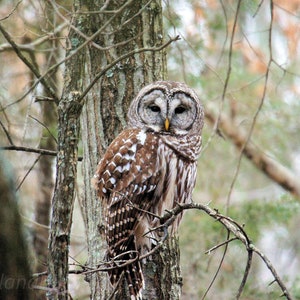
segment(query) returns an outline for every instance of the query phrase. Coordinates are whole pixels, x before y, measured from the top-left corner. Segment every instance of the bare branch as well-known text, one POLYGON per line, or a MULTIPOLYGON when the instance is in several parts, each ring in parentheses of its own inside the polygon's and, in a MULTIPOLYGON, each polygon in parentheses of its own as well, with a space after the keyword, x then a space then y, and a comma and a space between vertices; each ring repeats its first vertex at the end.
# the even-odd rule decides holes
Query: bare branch
MULTIPOLYGON (((10 145, 12 146, 4 146, 0 147, 0 150, 7 150, 18 151, 22 151, 27 152, 40 154, 42 155, 57 156, 57 152, 55 151, 44 149, 33 148, 21 146, 10 145)), ((78 159, 78 161, 82 161, 83 158, 79 156, 78 159)))
MULTIPOLYGON (((207 205, 191 202, 193 203, 183 204, 177 205, 174 209, 165 213, 160 219, 162 225, 155 229, 159 229, 163 227, 167 228, 169 226, 176 220, 177 216, 183 212, 184 210, 195 209, 203 211, 223 225, 227 230, 236 237, 232 239, 227 238, 227 242, 223 243, 227 248, 229 242, 237 239, 241 241, 245 246, 248 252, 248 256, 247 263, 245 268, 244 275, 237 293, 236 299, 238 299, 241 295, 247 280, 252 262, 253 252, 257 253, 264 261, 271 272, 275 280, 278 284, 282 291, 284 296, 289 300, 292 299, 285 285, 277 273, 275 269, 271 263, 265 255, 257 248, 251 243, 247 235, 242 226, 232 219, 219 213, 217 210, 211 208, 207 205)), ((137 259, 141 260, 153 254, 163 243, 167 237, 166 233, 161 240, 157 244, 150 252, 142 256, 136 257, 132 260, 124 262, 118 265, 120 268, 125 266, 129 263, 133 262, 137 259)), ((100 271, 106 271, 116 267, 115 264, 112 268, 110 262, 109 262, 103 264, 110 267, 98 268, 84 272, 85 274, 100 271)), ((223 260, 226 252, 226 248, 225 250, 222 259, 223 260)), ((114 263, 116 262, 114 259, 114 263)), ((217 272, 215 276, 216 278, 217 272)))
POLYGON ((48 127, 42 122, 36 118, 30 115, 29 116, 30 118, 34 120, 38 123, 44 128, 46 129, 46 130, 53 139, 57 145, 57 140, 56 138, 52 133, 48 127))
MULTIPOLYGON (((252 134, 259 114, 263 106, 265 100, 267 89, 270 70, 270 67, 273 59, 272 56, 272 37, 273 15, 273 11, 272 0, 270 3, 270 10, 271 18, 269 30, 269 51, 270 55, 266 71, 265 77, 265 81, 262 96, 260 102, 256 111, 253 117, 252 123, 244 143, 243 144, 240 150, 241 152, 239 156, 238 163, 232 180, 227 198, 227 204, 229 204, 230 199, 233 189, 235 183, 237 179, 242 159, 244 151, 248 144, 250 140, 252 134)), ((220 113, 219 116, 220 118, 220 113)))
MULTIPOLYGON (((251 140, 247 141, 249 137, 245 132, 234 123, 234 121, 229 118, 223 113, 220 116, 220 122, 219 127, 223 135, 230 139, 235 145, 253 164, 272 180, 277 183, 285 189, 300 199, 300 183, 296 175, 266 154, 260 149, 251 142, 251 140)), ((207 105, 206 110, 206 117, 210 123, 215 124, 217 116, 216 109, 211 105, 207 105)))
POLYGON ((211 217, 219 222, 238 239, 244 244, 248 252, 248 257, 247 264, 245 269, 244 276, 238 291, 237 295, 237 299, 239 298, 246 283, 250 268, 252 260, 252 251, 256 253, 260 256, 267 266, 271 272, 275 280, 278 284, 287 300, 291 300, 292 298, 287 289, 287 288, 277 273, 275 269, 267 257, 257 248, 251 243, 247 235, 242 226, 232 219, 219 213, 218 211, 211 208, 207 205, 196 203, 189 203, 187 204, 177 205, 173 210, 166 213, 162 219, 166 219, 165 223, 169 224, 170 220, 172 223, 176 218, 177 215, 181 213, 185 210, 192 209, 197 209, 203 211, 211 217))
MULTIPOLYGON (((39 82, 44 82, 47 75, 50 74, 56 70, 60 65, 64 63, 75 55, 92 41, 100 34, 101 34, 106 27, 110 24, 112 20, 118 16, 126 7, 130 5, 133 0, 131 0, 127 2, 117 10, 113 16, 102 26, 88 39, 79 46, 67 56, 63 59, 48 69, 42 76, 38 77, 34 84, 31 87, 23 96, 12 103, 1 109, 0 111, 4 110, 10 106, 17 103, 21 101, 36 87, 39 82)), ((57 99, 55 95, 54 99, 57 99)), ((105 72, 107 71, 106 69, 105 72)))
POLYGON ((237 238, 235 237, 231 237, 233 238, 230 238, 223 242, 211 248, 206 251, 205 250, 205 254, 209 254, 213 251, 225 245, 230 243, 231 242, 235 240, 237 240, 237 238))
POLYGON ((244 275, 239 288, 237 294, 236 299, 239 299, 245 286, 250 270, 252 262, 253 252, 252 250, 248 249, 248 254, 247 263, 245 268, 244 275))
POLYGON ((257 253, 265 263, 268 268, 274 277, 275 281, 277 282, 281 289, 283 293, 283 297, 284 295, 288 300, 292 300, 292 298, 287 289, 285 285, 277 273, 275 269, 268 258, 257 248, 252 244, 250 244, 250 249, 257 253))
POLYGON ((94 85, 100 77, 104 75, 105 73, 119 62, 122 60, 127 58, 133 55, 143 52, 151 51, 155 52, 156 51, 160 51, 165 48, 173 42, 179 40, 180 38, 181 37, 177 36, 173 38, 168 39, 170 40, 158 47, 142 48, 131 51, 121 56, 116 59, 111 63, 106 66, 103 70, 98 73, 92 81, 83 92, 80 97, 78 101, 82 101, 83 99, 94 85))
POLYGON ((16 10, 22 1, 23 0, 18 1, 18 2, 12 10, 8 15, 0 19, 0 22, 9 18, 16 10))
MULTIPOLYGON (((236 29, 240 6, 241 4, 241 0, 239 0, 237 4, 237 7, 233 25, 231 34, 229 51, 228 60, 228 66, 225 80, 222 93, 221 100, 219 106, 219 111, 218 115, 214 124, 214 130, 212 135, 209 139, 209 143, 215 135, 219 132, 219 126, 221 114, 222 113, 224 104, 228 86, 231 75, 232 53, 233 53, 232 48, 233 50, 233 43, 236 29)), ((228 208, 228 201, 227 203, 227 210, 228 208)))
POLYGON ((50 87, 45 79, 34 66, 22 53, 16 44, 10 36, 2 26, 0 22, 0 30, 3 35, 5 38, 11 45, 17 55, 27 66, 36 77, 36 78, 40 80, 40 81, 43 85, 47 91, 55 100, 56 101, 58 101, 58 98, 56 94, 51 87, 50 87))
MULTIPOLYGON (((239 299, 246 284, 252 262, 253 252, 259 255, 270 271, 286 299, 293 300, 288 290, 268 258, 251 242, 247 234, 244 230, 242 226, 232 219, 219 213, 218 210, 208 207, 210 206, 192 202, 185 204, 178 204, 170 211, 166 211, 164 215, 160 219, 161 225, 154 229, 157 230, 164 228, 165 234, 153 249, 140 257, 136 251, 129 251, 120 255, 112 260, 107 262, 102 262, 95 268, 79 264, 77 265, 82 269, 76 270, 70 270, 69 274, 83 274, 87 275, 96 272, 106 272, 118 268, 123 268, 128 265, 133 263, 137 260, 142 260, 150 256, 160 248, 168 236, 167 229, 176 219, 179 214, 186 210, 194 209, 203 211, 212 218, 219 222, 227 229, 228 233, 226 241, 205 252, 208 253, 224 245, 226 246, 219 268, 219 270, 226 253, 226 250, 230 242, 238 239, 244 244, 248 252, 248 256, 243 278, 237 292, 236 299, 239 299), (122 259, 122 256, 127 254, 133 254, 133 258, 129 260, 122 259), (234 238, 229 238, 230 233, 234 235, 234 238)), ((47 272, 32 275, 35 278, 47 275, 47 272)), ((218 270, 212 281, 211 286, 218 272, 218 270)), ((207 295, 207 291, 203 298, 207 295)))
POLYGON ((4 132, 8 140, 11 145, 14 145, 13 141, 8 131, 0 119, 0 125, 4 132))
MULTIPOLYGON (((69 22, 65 22, 54 28, 53 32, 51 32, 35 40, 30 43, 26 44, 21 44, 15 43, 18 48, 22 51, 33 52, 33 51, 36 52, 40 50, 37 49, 36 47, 51 39, 51 38, 55 38, 55 35, 60 32, 66 27, 69 25, 69 22)), ((14 49, 11 44, 7 43, 5 43, 0 45, 0 52, 6 51, 9 50, 14 50, 14 49)), ((44 51, 45 51, 45 49, 41 50, 40 51, 44 51)), ((51 51, 53 50, 52 48, 51 51)))
MULTIPOLYGON (((225 248, 223 252, 222 256, 217 269, 210 283, 206 289, 206 290, 201 299, 202 300, 204 300, 214 283, 215 282, 218 275, 220 271, 224 261, 227 251, 228 247, 228 243, 225 243, 225 248)), ((230 231, 227 230, 227 240, 228 240, 230 235, 230 231)))
POLYGON ((34 167, 41 157, 41 155, 39 155, 35 160, 32 165, 28 170, 25 175, 16 188, 16 191, 18 191, 24 182, 27 177, 33 169, 34 167))
POLYGON ((6 146, 0 147, 0 150, 5 150, 22 151, 26 152, 37 153, 43 155, 57 156, 57 152, 55 151, 45 149, 29 148, 31 147, 18 146, 13 145, 9 146, 6 146))

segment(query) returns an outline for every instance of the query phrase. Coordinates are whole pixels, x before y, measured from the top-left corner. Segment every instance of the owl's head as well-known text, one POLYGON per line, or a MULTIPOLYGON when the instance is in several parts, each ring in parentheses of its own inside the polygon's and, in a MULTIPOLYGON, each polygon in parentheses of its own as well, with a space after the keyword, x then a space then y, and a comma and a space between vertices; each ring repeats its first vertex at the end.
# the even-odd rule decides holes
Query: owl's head
POLYGON ((204 113, 203 108, 197 95, 193 90, 183 83, 168 81, 157 81, 141 89, 141 90, 131 104, 127 115, 129 127, 133 127, 147 129, 164 134, 187 135, 185 134, 200 135, 202 130, 204 118, 204 113))

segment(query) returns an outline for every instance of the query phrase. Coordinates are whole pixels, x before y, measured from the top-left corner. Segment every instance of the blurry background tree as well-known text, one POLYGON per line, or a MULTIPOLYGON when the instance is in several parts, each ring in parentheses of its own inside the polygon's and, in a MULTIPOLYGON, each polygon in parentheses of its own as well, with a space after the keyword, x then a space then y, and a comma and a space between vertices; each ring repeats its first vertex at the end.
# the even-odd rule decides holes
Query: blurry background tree
MULTIPOLYGON (((284 1, 197 1, 188 0, 184 1, 163 1, 165 29, 165 36, 181 35, 181 40, 168 47, 168 78, 185 82, 196 89, 202 100, 207 112, 207 123, 204 133, 204 148, 199 162, 198 179, 194 197, 195 202, 206 203, 229 215, 242 225, 252 240, 271 260, 295 299, 300 299, 299 261, 300 257, 299 228, 300 125, 299 78, 299 51, 300 4, 298 0, 284 1)), ((45 157, 41 152, 29 153, 38 148, 46 148, 49 154, 55 154, 57 134, 54 99, 53 94, 61 95, 64 64, 59 65, 47 78, 48 89, 36 80, 36 74, 43 74, 58 62, 62 61, 67 47, 66 38, 72 17, 72 1, 24 1, 1 1, 0 24, 10 36, 16 47, 35 69, 31 70, 18 58, 11 44, 0 34, 0 146, 10 150, 5 153, 17 173, 17 188, 20 198, 19 206, 28 234, 28 243, 32 248, 32 271, 41 272, 45 263, 45 244, 37 242, 47 240, 48 230, 48 211, 54 178, 53 158, 45 157)), ((223 261, 223 248, 211 251, 208 256, 205 251, 226 240, 226 233, 220 225, 197 211, 187 211, 180 229, 181 262, 183 277, 183 299, 200 299, 207 293, 206 299, 233 299, 243 274, 247 254, 239 242, 230 243, 223 261), (217 279, 213 279, 219 267, 217 279)), ((273 279, 263 263, 254 258, 249 278, 241 299, 277 299, 281 293, 276 284, 268 285, 273 279)), ((86 235, 79 206, 76 200, 71 239, 70 265, 84 264, 87 260, 86 235)), ((70 275, 70 293, 73 297, 85 299, 90 292, 81 275, 70 275)), ((79 173, 77 196, 83 191, 83 179, 79 173)), ((36 285, 43 285, 40 279, 36 285)))
POLYGON ((0 253, 1 257, 0 264, 1 275, 0 280, 0 295, 1 299, 9 299, 13 300, 22 299, 30 299, 32 292, 28 283, 30 280, 30 273, 27 247, 20 215, 18 209, 16 192, 15 191, 15 184, 11 167, 2 152, 0 155, 0 202, 1 206, 0 215, 0 243, 1 241, 0 253))

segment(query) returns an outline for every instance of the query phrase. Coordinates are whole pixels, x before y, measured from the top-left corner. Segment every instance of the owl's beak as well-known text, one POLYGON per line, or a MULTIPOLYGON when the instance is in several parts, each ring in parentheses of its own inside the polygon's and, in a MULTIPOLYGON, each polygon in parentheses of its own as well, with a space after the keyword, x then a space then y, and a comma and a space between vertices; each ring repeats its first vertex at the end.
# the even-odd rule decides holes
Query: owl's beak
POLYGON ((166 118, 165 121, 165 128, 167 132, 169 130, 170 122, 168 118, 166 118))

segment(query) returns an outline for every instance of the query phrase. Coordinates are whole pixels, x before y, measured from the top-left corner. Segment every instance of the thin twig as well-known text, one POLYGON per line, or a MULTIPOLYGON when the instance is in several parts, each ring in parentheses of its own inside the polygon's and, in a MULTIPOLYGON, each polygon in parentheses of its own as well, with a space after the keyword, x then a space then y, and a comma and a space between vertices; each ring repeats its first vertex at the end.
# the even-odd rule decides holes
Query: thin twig
POLYGON ((20 0, 20 2, 19 0, 15 6, 8 15, 0 19, 0 22, 9 18, 16 10, 22 1, 23 0, 20 0))
POLYGON ((231 242, 238 239, 236 238, 238 237, 233 237, 229 239, 227 239, 227 240, 223 242, 218 244, 211 248, 206 251, 205 250, 205 254, 209 254, 213 251, 214 251, 219 248, 225 245, 230 243, 231 242))
POLYGON ((46 129, 46 130, 49 134, 54 140, 56 144, 58 143, 56 138, 52 133, 48 127, 42 122, 36 118, 30 115, 29 116, 29 117, 36 121, 38 123, 44 128, 46 129))
POLYGON ((45 79, 34 66, 23 54, 20 50, 20 49, 10 36, 8 32, 2 27, 1 22, 0 24, 0 30, 3 35, 10 45, 11 45, 14 50, 16 54, 24 63, 31 71, 36 77, 36 78, 40 80, 40 81, 43 85, 49 94, 54 98, 57 103, 58 99, 58 98, 55 92, 54 91, 45 79))
MULTIPOLYGON (((11 146, 4 146, 0 147, 0 150, 7 150, 20 151, 33 153, 37 153, 42 155, 57 156, 57 152, 52 150, 43 149, 33 148, 21 146, 9 145, 11 146)), ((78 161, 82 161, 83 157, 78 157, 78 161)))
MULTIPOLYGON (((218 275, 220 271, 224 261, 227 251, 228 247, 228 243, 226 243, 225 246, 225 248, 222 254, 222 256, 217 269, 211 281, 205 291, 205 292, 202 297, 201 300, 204 300, 214 283, 215 282, 218 275)), ((230 235, 230 231, 228 229, 227 231, 227 240, 228 240, 230 235)))
MULTIPOLYGON (((45 35, 44 35, 28 44, 20 44, 16 43, 16 45, 21 51, 34 52, 40 51, 44 53, 45 49, 36 49, 36 46, 38 46, 42 44, 52 38, 53 39, 57 33, 60 33, 67 25, 68 27, 69 22, 64 22, 52 30, 54 31, 49 33, 45 35)), ((0 52, 6 51, 9 50, 13 50, 13 49, 12 45, 8 43, 5 43, 0 45, 0 52)), ((52 47, 50 50, 53 51, 52 47)))
POLYGON ((275 281, 277 282, 280 287, 282 291, 284 296, 289 300, 292 300, 292 298, 287 288, 277 273, 275 269, 268 258, 257 248, 252 244, 249 245, 249 246, 251 250, 252 250, 259 255, 266 265, 274 277, 275 281))
POLYGON ((4 125, 0 119, 0 125, 4 132, 8 140, 11 145, 14 145, 12 138, 11 138, 9 133, 5 126, 4 125))
POLYGON ((57 152, 52 150, 42 149, 33 148, 21 146, 10 145, 12 146, 6 146, 0 147, 0 150, 7 150, 20 151, 33 153, 37 153, 42 155, 57 156, 57 152))
MULTIPOLYGON (((225 100, 226 93, 229 82, 231 75, 231 71, 232 65, 231 67, 232 62, 233 48, 233 43, 235 35, 235 33, 237 25, 238 17, 240 9, 241 4, 241 0, 239 0, 237 4, 237 5, 232 32, 230 40, 229 54, 228 59, 228 67, 224 86, 221 100, 219 110, 219 112, 215 126, 215 129, 217 133, 219 129, 219 124, 221 120, 221 113, 222 113, 225 100)), ((231 194, 231 190, 229 190, 226 203, 226 212, 228 215, 231 194)))
POLYGON ((239 287, 237 294, 236 299, 239 299, 242 293, 244 288, 247 281, 247 280, 250 270, 252 263, 253 251, 250 249, 248 249, 248 256, 246 265, 243 278, 239 287))
POLYGON ((230 186, 227 198, 227 205, 229 205, 230 198, 233 190, 234 185, 235 185, 240 168, 241 163, 243 156, 244 151, 251 138, 258 116, 263 106, 265 100, 267 89, 268 81, 269 79, 270 67, 273 60, 272 53, 272 38, 273 16, 273 3, 274 2, 270 1, 270 13, 271 17, 269 31, 269 38, 268 42, 269 50, 270 55, 265 76, 265 80, 264 87, 261 99, 257 109, 253 117, 253 119, 245 142, 241 148, 239 157, 236 169, 230 186))
POLYGON ((32 165, 28 170, 25 175, 16 188, 16 191, 18 191, 24 182, 27 177, 33 169, 34 167, 37 163, 41 157, 41 155, 39 155, 35 160, 32 165))
POLYGON ((83 100, 83 99, 98 80, 98 79, 119 62, 129 57, 142 52, 146 52, 151 51, 153 52, 160 51, 165 48, 173 42, 179 40, 180 38, 181 37, 177 36, 173 38, 168 39, 170 40, 158 47, 142 48, 131 51, 119 57, 109 64, 97 74, 96 74, 94 78, 84 91, 83 91, 78 100, 79 102, 83 100))

